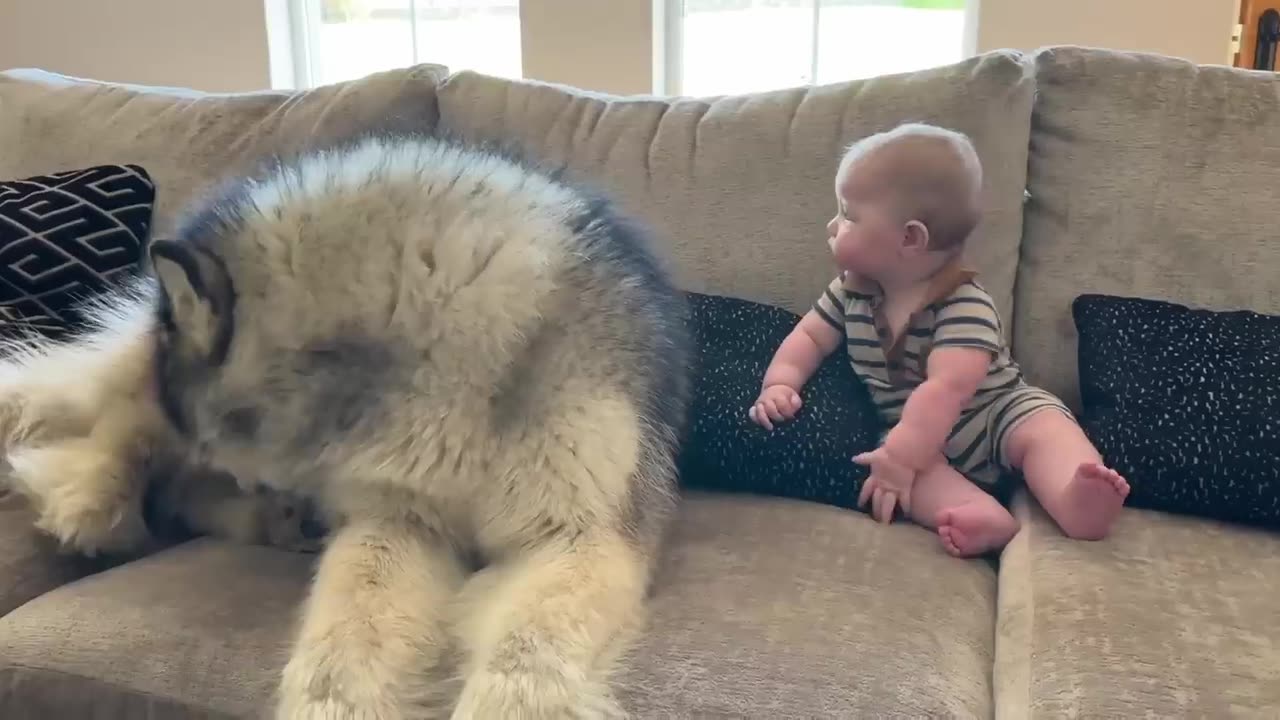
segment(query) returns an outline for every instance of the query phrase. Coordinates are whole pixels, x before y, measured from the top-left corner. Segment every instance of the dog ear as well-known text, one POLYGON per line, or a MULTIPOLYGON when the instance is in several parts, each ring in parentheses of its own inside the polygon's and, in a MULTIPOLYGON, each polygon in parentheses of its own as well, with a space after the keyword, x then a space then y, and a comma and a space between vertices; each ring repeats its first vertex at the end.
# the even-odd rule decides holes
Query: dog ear
POLYGON ((225 265, 208 251, 190 244, 166 240, 155 240, 149 246, 149 258, 160 285, 166 307, 166 322, 184 345, 196 355, 207 360, 211 364, 219 364, 225 357, 231 337, 234 302, 234 289, 225 265))

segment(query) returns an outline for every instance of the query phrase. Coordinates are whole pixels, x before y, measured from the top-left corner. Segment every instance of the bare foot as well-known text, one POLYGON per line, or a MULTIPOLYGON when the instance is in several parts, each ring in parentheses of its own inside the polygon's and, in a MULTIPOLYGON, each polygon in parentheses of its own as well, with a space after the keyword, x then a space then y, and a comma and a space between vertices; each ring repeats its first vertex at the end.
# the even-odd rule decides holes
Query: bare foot
POLYGON ((937 522, 937 532, 945 550, 955 557, 974 557, 1002 547, 1009 542, 1019 529, 1019 524, 1006 509, 993 503, 972 502, 940 511, 937 522))
POLYGON ((1096 540, 1105 538, 1119 513, 1131 487, 1120 474, 1098 463, 1081 463, 1072 479, 1063 489, 1062 513, 1065 517, 1055 518, 1066 534, 1073 539, 1096 540))

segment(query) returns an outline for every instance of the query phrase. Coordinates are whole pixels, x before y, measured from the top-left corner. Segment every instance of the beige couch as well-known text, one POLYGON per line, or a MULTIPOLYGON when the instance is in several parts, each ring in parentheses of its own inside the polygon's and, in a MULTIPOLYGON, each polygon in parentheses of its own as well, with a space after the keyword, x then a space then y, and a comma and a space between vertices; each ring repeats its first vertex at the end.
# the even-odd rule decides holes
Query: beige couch
MULTIPOLYGON (((111 161, 141 163, 159 180, 156 235, 170 230, 176 210, 195 193, 266 152, 290 152, 367 126, 450 128, 466 136, 513 140, 602 184, 665 235, 685 286, 804 309, 832 274, 822 233, 833 206, 831 178, 843 143, 902 120, 928 120, 972 133, 987 167, 988 211, 973 258, 1011 325, 1015 351, 1032 378, 1076 402, 1071 298, 1082 291, 1136 294, 1216 307, 1280 312, 1280 245, 1275 228, 1280 169, 1280 78, 1151 57, 1056 47, 1031 56, 1000 52, 929 72, 816 88, 711 100, 615 98, 425 66, 295 95, 214 96, 93 84, 29 72, 0 76, 0 179, 111 161)), ((1032 501, 1014 501, 1025 527, 997 563, 950 559, 929 532, 907 524, 879 527, 863 515, 826 506, 755 497, 690 493, 684 501, 655 590, 651 628, 618 683, 636 717, 812 718, 825 717, 1280 717, 1280 535, 1152 512, 1128 510, 1109 541, 1093 543, 1066 541, 1032 501)), ((28 515, 11 498, 0 519, 0 719, 254 717, 266 707, 288 646, 291 618, 308 578, 312 557, 199 540, 115 568, 59 557, 27 528, 28 515)))

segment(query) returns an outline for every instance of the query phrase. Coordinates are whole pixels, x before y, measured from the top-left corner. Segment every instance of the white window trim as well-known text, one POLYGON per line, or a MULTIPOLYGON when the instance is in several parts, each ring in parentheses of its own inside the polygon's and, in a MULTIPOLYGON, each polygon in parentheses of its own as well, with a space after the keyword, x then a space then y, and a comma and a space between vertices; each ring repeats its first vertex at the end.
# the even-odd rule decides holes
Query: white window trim
POLYGON ((967 58, 975 56, 978 50, 978 31, 981 0, 966 0, 962 46, 962 57, 967 58))
POLYGON ((312 11, 309 0, 264 0, 264 14, 266 23, 270 79, 272 89, 283 90, 305 89, 312 85, 312 68, 308 35, 312 31, 307 23, 308 13, 312 11))
POLYGON ((676 95, 680 94, 682 53, 683 43, 682 0, 652 0, 653 16, 652 26, 653 94, 658 95, 676 95))

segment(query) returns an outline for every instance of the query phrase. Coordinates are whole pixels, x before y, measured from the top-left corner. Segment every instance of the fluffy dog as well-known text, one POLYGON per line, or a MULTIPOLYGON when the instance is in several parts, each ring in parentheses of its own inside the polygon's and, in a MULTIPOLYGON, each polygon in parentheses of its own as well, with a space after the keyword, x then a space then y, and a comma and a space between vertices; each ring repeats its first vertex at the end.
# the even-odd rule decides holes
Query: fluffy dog
MULTIPOLYGON (((609 671, 639 625, 657 546, 674 502, 674 452, 687 404, 689 355, 683 302, 639 230, 602 200, 505 156, 432 138, 369 138, 278 165, 195 211, 173 240, 156 240, 149 249, 155 280, 120 300, 117 322, 49 372, 78 379, 85 417, 98 418, 50 456, 18 459, 25 489, 39 499, 43 528, 81 548, 132 542, 120 521, 138 501, 137 468, 180 449, 184 462, 315 500, 331 527, 277 697, 280 718, 593 718, 621 714, 607 683, 609 671)), ((29 417, 56 417, 71 394, 29 417)))

